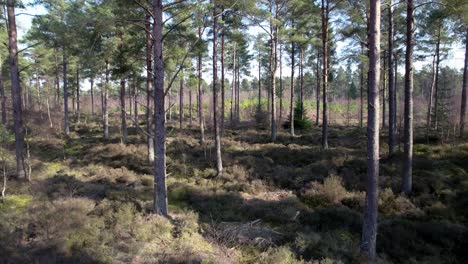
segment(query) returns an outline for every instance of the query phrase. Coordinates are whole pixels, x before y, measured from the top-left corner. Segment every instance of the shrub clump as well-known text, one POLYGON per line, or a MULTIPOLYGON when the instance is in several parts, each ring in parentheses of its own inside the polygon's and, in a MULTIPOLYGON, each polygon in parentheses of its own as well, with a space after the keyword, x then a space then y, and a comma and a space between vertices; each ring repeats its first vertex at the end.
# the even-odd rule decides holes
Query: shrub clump
POLYGON ((302 197, 305 203, 313 207, 315 207, 330 204, 336 204, 341 202, 345 198, 349 196, 349 194, 343 185, 341 177, 336 176, 332 176, 325 178, 324 183, 312 182, 310 187, 303 193, 302 197))

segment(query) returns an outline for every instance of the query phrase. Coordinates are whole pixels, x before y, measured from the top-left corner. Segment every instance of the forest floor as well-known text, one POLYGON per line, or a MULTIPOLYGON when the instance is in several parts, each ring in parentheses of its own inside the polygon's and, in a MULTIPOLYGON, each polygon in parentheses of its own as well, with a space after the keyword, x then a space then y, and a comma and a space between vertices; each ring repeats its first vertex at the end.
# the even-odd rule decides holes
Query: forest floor
MULTIPOLYGON (((125 145, 120 143, 118 127, 112 129, 112 139, 104 140, 98 123, 90 122, 73 126, 71 135, 68 139, 47 129, 40 121, 29 124, 34 135, 29 138, 32 172, 30 184, 10 179, 7 184, 6 201, 0 204, 0 263, 307 263, 362 263, 359 251, 366 173, 366 134, 364 129, 353 127, 331 127, 329 139, 330 150, 320 149, 320 128, 313 128, 293 138, 285 131, 280 131, 277 142, 270 143, 269 131, 240 126, 236 129, 226 129, 223 138, 223 155, 224 175, 216 177, 212 136, 208 130, 206 146, 199 145, 199 132, 197 128, 179 129, 168 124, 167 150, 168 198, 171 220, 151 214, 153 191, 152 167, 147 163, 145 139, 134 129, 129 129, 129 142, 125 145)), ((424 136, 417 134, 415 140, 414 193, 409 196, 400 195, 400 153, 388 160, 384 136, 381 146, 378 253, 380 263, 468 263, 468 142, 428 143, 424 136)))

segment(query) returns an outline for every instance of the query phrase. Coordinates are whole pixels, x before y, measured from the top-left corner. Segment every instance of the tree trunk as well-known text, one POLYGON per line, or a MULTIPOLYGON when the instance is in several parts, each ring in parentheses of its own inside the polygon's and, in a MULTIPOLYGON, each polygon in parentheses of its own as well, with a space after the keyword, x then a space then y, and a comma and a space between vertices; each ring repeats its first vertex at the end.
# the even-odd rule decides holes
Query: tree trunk
POLYGON ((465 60, 464 64, 463 81, 462 93, 461 100, 460 121, 460 125, 459 137, 463 139, 464 133, 465 122, 466 108, 467 95, 468 77, 468 29, 465 34, 466 34, 465 39, 466 37, 465 44, 465 60))
POLYGON ((441 30, 441 26, 439 25, 435 54, 436 54, 435 70, 434 77, 434 88, 435 92, 434 97, 434 127, 437 131, 438 125, 438 103, 439 105, 438 98, 439 91, 438 86, 439 73, 440 57, 440 43, 441 39, 440 38, 441 30))
POLYGON ((218 15, 216 12, 216 4, 214 4, 213 11, 213 82, 212 87, 213 85, 213 123, 215 135, 216 160, 217 176, 221 176, 223 172, 222 160, 221 153, 221 139, 219 129, 217 107, 218 102, 217 101, 218 78, 217 77, 217 37, 218 31, 217 27, 218 15))
POLYGON ((327 100, 328 78, 328 26, 329 6, 328 0, 322 0, 322 34, 323 56, 323 92, 322 96, 323 100, 322 121, 322 149, 328 149, 328 110, 327 108, 328 104, 327 100))
POLYGON ((282 65, 282 45, 280 45, 280 50, 279 55, 280 53, 279 60, 279 67, 280 75, 279 79, 280 83, 280 96, 279 101, 280 99, 279 113, 279 117, 278 122, 280 125, 281 126, 282 119, 283 105, 283 100, 284 88, 283 84, 282 65))
POLYGON ((184 110, 184 85, 183 80, 181 77, 180 83, 179 100, 179 128, 181 129, 183 128, 184 110))
POLYGON ((138 101, 138 96, 137 77, 135 71, 133 74, 134 78, 133 79, 133 85, 132 83, 133 89, 133 102, 134 108, 133 106, 134 112, 135 127, 138 128, 139 126, 139 120, 138 101))
POLYGON ((290 130, 291 136, 295 136, 294 125, 294 79, 295 59, 295 44, 293 41, 291 44, 291 73, 290 102, 290 114, 290 130))
POLYGON ((192 106, 192 90, 189 90, 189 123, 190 121, 189 126, 192 127, 193 116, 192 111, 193 107, 192 106))
POLYGON ((386 53, 384 50, 383 55, 384 53, 383 64, 383 69, 382 73, 383 79, 383 85, 382 94, 383 92, 382 99, 382 128, 386 128, 386 87, 387 84, 386 79, 387 64, 386 63, 386 53))
POLYGON ((413 79, 413 70, 414 72, 413 63, 414 39, 414 0, 407 0, 406 36, 405 80, 404 121, 404 157, 402 187, 403 193, 410 193, 412 190, 412 174, 413 152, 413 79))
POLYGON ((165 108, 164 104, 165 100, 164 96, 164 69, 162 49, 162 33, 163 29, 162 16, 163 5, 162 4, 162 0, 152 0, 152 7, 154 19, 153 33, 154 43, 153 49, 154 53, 154 83, 155 95, 154 106, 155 112, 154 116, 155 130, 154 144, 155 150, 154 175, 154 186, 155 190, 154 197, 154 212, 167 217, 168 216, 167 201, 166 172, 166 151, 165 112, 165 108))
POLYGON ((90 85, 91 101, 91 109, 92 115, 94 118, 95 114, 95 110, 94 95, 94 77, 91 77, 90 80, 90 85))
POLYGON ((225 41, 224 26, 221 33, 221 83, 221 119, 220 123, 221 127, 221 135, 225 134, 224 133, 225 117, 225 74, 224 55, 225 51, 224 52, 225 45, 225 41))
MULTIPOLYGON (((39 67, 37 67, 36 70, 36 86, 37 100, 39 111, 43 112, 42 111, 41 96, 40 78, 39 73, 39 67)), ((41 114, 42 116, 42 113, 41 114)))
POLYGON ((54 49, 55 65, 56 67, 55 76, 56 74, 55 79, 56 90, 55 97, 55 106, 59 105, 60 99, 60 71, 59 58, 57 49, 54 49))
POLYGON ((380 0, 370 0, 370 7, 369 50, 368 93, 368 116, 367 135, 368 139, 367 150, 367 165, 366 196, 362 232, 362 241, 361 248, 364 254, 367 256, 370 263, 374 261, 376 256, 377 221, 378 213, 378 189, 379 167, 379 108, 380 60, 380 0))
POLYGON ((388 5, 390 6, 387 8, 388 12, 388 59, 388 73, 389 105, 389 137, 388 141, 389 145, 389 156, 394 155, 396 150, 396 143, 395 139, 396 135, 396 103, 395 99, 396 95, 396 88, 394 80, 395 80, 393 68, 394 67, 393 62, 393 13, 392 0, 389 0, 388 5))
POLYGON ((302 121, 304 118, 304 90, 303 86, 304 82, 303 67, 303 59, 304 55, 303 53, 303 49, 301 46, 299 56, 299 68, 300 86, 300 104, 301 110, 300 115, 302 121))
POLYGON ((120 82, 120 98, 121 118, 121 127, 122 139, 123 143, 126 143, 128 139, 127 125, 126 122, 126 101, 125 103, 126 94, 125 96, 126 90, 126 82, 124 78, 122 78, 120 82))
MULTIPOLYGON (((364 103, 364 62, 361 61, 360 66, 360 106, 359 125, 362 129, 363 125, 364 103)), ((361 44, 361 54, 365 53, 364 52, 364 44, 361 44)))
POLYGON ((261 59, 259 54, 258 57, 258 108, 257 108, 260 113, 261 110, 261 59))
POLYGON ((17 44, 17 35, 15 11, 16 0, 8 0, 7 3, 8 27, 9 43, 9 62, 11 81, 12 104, 13 108, 15 143, 16 165, 18 179, 26 179, 26 174, 24 160, 24 135, 22 115, 22 97, 21 99, 22 90, 19 77, 18 53, 17 44))
POLYGON ((69 122, 68 103, 68 95, 69 97, 68 90, 67 69, 67 63, 68 65, 67 57, 65 49, 65 47, 63 47, 63 79, 64 99, 64 131, 67 136, 70 134, 69 122))
POLYGON ((236 119, 235 116, 236 110, 235 108, 237 104, 236 103, 235 97, 236 93, 236 76, 237 72, 236 65, 236 46, 234 43, 233 56, 233 78, 231 86, 231 98, 230 117, 230 122, 231 126, 233 126, 236 119))
POLYGON ((106 79, 104 87, 102 111, 103 113, 103 123, 104 137, 105 139, 109 139, 109 128, 108 107, 108 91, 110 84, 110 64, 108 59, 105 60, 106 67, 105 77, 106 79))
POLYGON ((236 124, 239 124, 240 122, 240 86, 240 67, 237 67, 237 72, 236 77, 237 75, 236 95, 236 124))
POLYGON ((153 134, 154 127, 153 126, 151 111, 152 109, 151 105, 152 101, 151 101, 154 96, 153 89, 152 66, 152 47, 153 43, 151 35, 151 15, 147 13, 145 17, 146 41, 146 94, 146 121, 147 143, 147 158, 149 163, 152 164, 154 161, 154 141, 151 135, 153 134))
MULTIPOLYGON (((198 108, 198 115, 200 130, 200 144, 204 144, 205 142, 204 129, 203 106, 203 101, 202 80, 202 55, 200 52, 198 55, 197 72, 198 70, 198 84, 197 82, 198 88, 197 86, 198 92, 198 104, 197 102, 198 108)), ((202 40, 202 30, 200 26, 198 29, 198 38, 202 40)))
POLYGON ((433 105, 434 92, 436 79, 436 57, 434 54, 432 66, 433 74, 431 82, 431 86, 430 88, 428 104, 426 122, 426 137, 429 137, 429 134, 431 126, 432 109, 433 105))
POLYGON ((316 126, 319 126, 319 122, 320 116, 319 118, 320 112, 320 89, 321 85, 320 70, 320 58, 319 49, 317 49, 317 54, 316 73, 316 78, 317 82, 316 87, 316 126))
POLYGON ((0 59, 0 93, 1 111, 1 121, 3 125, 6 125, 7 121, 6 104, 6 100, 4 84, 2 69, 2 63, 3 61, 1 57, 0 59))
MULTIPOLYGON (((277 135, 276 112, 276 78, 278 62, 277 50, 278 44, 278 25, 275 23, 273 23, 273 18, 270 18, 271 36, 272 36, 271 41, 271 46, 272 50, 271 51, 272 55, 270 67, 271 67, 271 139, 273 142, 276 141, 277 135)), ((279 18, 278 17, 278 3, 276 0, 275 15, 275 19, 279 18)))
POLYGON ((76 77, 76 92, 77 114, 77 123, 80 123, 81 112, 80 111, 80 80, 79 71, 79 67, 77 64, 76 77))

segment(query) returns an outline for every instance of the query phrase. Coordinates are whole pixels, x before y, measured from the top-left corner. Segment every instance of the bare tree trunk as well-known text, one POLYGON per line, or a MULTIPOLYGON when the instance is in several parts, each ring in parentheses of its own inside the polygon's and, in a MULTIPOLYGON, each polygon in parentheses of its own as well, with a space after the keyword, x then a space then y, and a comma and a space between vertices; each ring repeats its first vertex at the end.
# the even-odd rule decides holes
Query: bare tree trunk
POLYGON ((295 136, 294 125, 294 78, 295 58, 295 44, 293 41, 291 44, 291 75, 290 102, 290 130, 291 136, 295 136))
MULTIPOLYGON (((36 85, 37 101, 39 109, 39 111, 42 111, 41 96, 40 78, 39 73, 39 67, 37 67, 36 70, 36 85)), ((42 116, 42 113, 41 114, 42 116)))
POLYGON ((231 100, 230 119, 230 125, 233 126, 234 122, 236 120, 235 113, 236 115, 236 111, 235 107, 237 106, 235 98, 236 92, 236 76, 237 72, 236 63, 236 46, 234 43, 233 58, 233 78, 231 86, 231 100))
POLYGON ((240 122, 240 67, 237 67, 237 71, 236 78, 237 76, 236 89, 236 124, 239 124, 240 122))
POLYGON ((322 149, 328 149, 328 101, 327 97, 328 81, 328 38, 329 4, 328 0, 322 0, 322 34, 323 56, 323 91, 322 98, 323 96, 322 127, 322 149))
POLYGON ((224 55, 225 51, 224 52, 225 45, 225 41, 224 26, 223 26, 221 38, 221 119, 220 123, 221 127, 221 135, 225 134, 224 133, 225 117, 225 74, 224 55))
POLYGON ((193 107, 192 106, 192 90, 189 90, 189 123, 190 121, 189 126, 192 127, 193 116, 192 111, 193 107))
MULTIPOLYGON (((273 142, 276 141, 277 135, 276 112, 276 77, 278 61, 277 51, 278 43, 278 25, 275 23, 273 23, 273 16, 270 19, 271 43, 271 52, 272 54, 270 66, 271 74, 271 139, 273 142)), ((275 15, 275 19, 279 18, 278 17, 278 3, 276 0, 275 15)))
POLYGON ((127 125, 126 122, 126 104, 125 100, 126 96, 125 94, 126 86, 126 82, 124 78, 122 78, 120 82, 120 98, 121 118, 121 127, 122 139, 123 143, 126 143, 128 139, 127 125))
POLYGON ((154 174, 154 186, 155 190, 154 197, 154 212, 167 217, 168 216, 167 201, 166 172, 166 151, 165 112, 165 108, 164 104, 165 100, 164 95, 164 69, 162 49, 162 33, 163 29, 162 16, 163 5, 162 4, 162 0, 152 0, 152 7, 154 19, 153 36, 154 40, 154 44, 153 48, 154 52, 154 83, 155 95, 154 106, 155 112, 154 116, 155 124, 155 132, 154 143, 155 151, 154 174))
POLYGON ((179 128, 181 129, 183 128, 184 110, 184 85, 183 80, 181 77, 180 83, 179 100, 179 128))
POLYGON ((438 86, 440 58, 440 42, 441 26, 439 25, 435 54, 436 54, 435 70, 434 77, 435 78, 434 83, 435 94, 434 95, 434 127, 437 131, 438 125, 438 106, 439 104, 438 99, 438 95, 439 91, 438 86))
POLYGON ((403 193, 410 193, 412 190, 412 174, 413 152, 413 79, 413 73, 414 69, 413 62, 414 40, 414 0, 407 0, 406 36, 406 47, 405 70, 405 93, 404 116, 404 157, 402 187, 403 193))
POLYGON ((59 105, 60 103, 60 73, 59 58, 57 49, 55 47, 54 51, 55 55, 54 54, 55 60, 55 65, 56 67, 55 76, 56 74, 55 79, 56 90, 55 97, 55 106, 59 105))
POLYGON ((216 4, 212 1, 214 3, 213 10, 213 85, 212 83, 213 89, 213 123, 215 135, 216 160, 217 176, 221 176, 223 172, 222 160, 221 153, 221 140, 218 121, 217 104, 218 104, 217 99, 218 80, 217 75, 217 37, 218 31, 217 27, 218 19, 218 15, 216 12, 216 4))
POLYGON ((387 6, 388 14, 388 59, 388 73, 389 105, 389 137, 388 141, 389 145, 389 155, 391 156, 395 154, 396 148, 396 144, 395 140, 396 134, 396 103, 395 99, 396 95, 396 87, 394 74, 393 56, 393 13, 392 0, 388 0, 388 8, 387 6))
MULTIPOLYGON (((202 80, 202 55, 200 52, 198 55, 197 72, 198 70, 198 84, 197 82, 198 88, 197 86, 198 92, 198 103, 197 101, 198 109, 198 115, 200 131, 200 144, 204 144, 205 142, 204 128, 203 107, 203 101, 202 80)), ((198 38, 202 40, 202 30, 200 26, 198 29, 198 38)))
POLYGON ((321 85, 320 70, 320 53, 318 48, 317 50, 317 54, 316 73, 316 78, 317 82, 316 91, 316 126, 319 126, 320 112, 320 89, 321 85))
MULTIPOLYGON (((362 128, 363 127, 363 123, 364 105, 364 62, 361 61, 360 66, 360 113, 359 118, 360 118, 359 122, 359 126, 362 128)), ((361 54, 365 53, 364 52, 364 44, 361 44, 361 54)))
POLYGON ((90 85, 91 101, 91 109, 92 115, 94 118, 95 114, 95 110, 94 95, 94 77, 91 77, 90 80, 90 85))
POLYGON ((132 83, 133 89, 133 102, 134 108, 133 106, 134 112, 135 127, 139 128, 139 120, 138 101, 138 93, 137 80, 137 76, 135 72, 133 74, 133 85, 132 83))
POLYGON ((15 143, 16 165, 18 179, 26 179, 26 176, 24 160, 24 134, 22 114, 22 97, 21 99, 22 90, 19 77, 18 53, 17 44, 17 34, 15 12, 15 8, 16 0, 8 0, 7 3, 8 27, 9 43, 9 63, 11 79, 12 104, 13 108, 15 143))
POLYGON ((468 77, 468 29, 465 34, 466 34, 465 47, 465 60, 464 64, 463 81, 462 93, 461 100, 460 121, 460 125, 459 137, 463 139, 464 133, 465 122, 466 108, 467 95, 468 77))
POLYGON ((279 97, 280 102, 279 117, 278 121, 281 127, 282 118, 283 106, 284 85, 283 87, 282 65, 282 45, 280 45, 280 50, 279 54, 280 54, 279 58, 280 80, 280 99, 279 97))
POLYGON ((1 57, 0 59, 0 92, 1 110, 1 121, 3 125, 6 125, 7 121, 6 104, 6 99, 4 85, 3 74, 1 70, 2 68, 2 63, 3 61, 1 57))
POLYGON ((258 56, 258 110, 260 113, 261 109, 261 59, 259 54, 258 56))
POLYGON ((383 69, 382 73, 383 79, 383 85, 382 94, 383 92, 382 99, 382 127, 383 129, 386 128, 386 87, 387 83, 386 76, 387 70, 386 57, 386 53, 387 52, 383 51, 383 69))
POLYGON ((431 126, 432 109, 433 105, 434 92, 436 79, 436 57, 434 54, 433 58, 433 62, 432 65, 433 73, 429 95, 428 105, 426 121, 426 137, 429 137, 429 134, 431 126))
POLYGON ((76 92, 77 114, 77 123, 80 123, 81 112, 80 109, 80 82, 79 69, 79 65, 77 65, 76 76, 76 92))
POLYGON ((303 63, 303 58, 304 56, 302 47, 300 47, 299 60, 299 68, 300 86, 300 100, 301 114, 300 112, 301 120, 305 119, 304 118, 304 91, 303 84, 304 86, 303 63))
POLYGON ((106 64, 105 79, 105 83, 104 87, 102 111, 103 113, 103 123, 104 137, 105 139, 109 139, 109 127, 108 106, 108 91, 110 83, 110 64, 108 59, 106 59, 105 64, 106 64))
POLYGON ((380 60, 380 0, 371 0, 370 5, 369 51, 368 92, 368 115, 367 136, 368 138, 367 155, 368 162, 367 167, 366 199, 364 212, 361 249, 371 262, 375 261, 376 253, 377 225, 378 209, 378 189, 379 167, 379 106, 380 60))
POLYGON ((151 99, 154 98, 153 86, 152 67, 152 47, 153 43, 151 35, 151 15, 147 13, 145 17, 146 41, 146 94, 146 121, 147 143, 147 155, 148 161, 151 165, 154 161, 154 140, 151 136, 153 133, 154 128, 152 120, 152 116, 151 109, 152 111, 151 103, 152 103, 151 99))
POLYGON ((69 122, 68 103, 68 95, 69 97, 68 90, 67 69, 67 63, 68 65, 67 57, 65 49, 65 47, 63 47, 63 79, 64 99, 64 131, 67 136, 70 134, 69 122))

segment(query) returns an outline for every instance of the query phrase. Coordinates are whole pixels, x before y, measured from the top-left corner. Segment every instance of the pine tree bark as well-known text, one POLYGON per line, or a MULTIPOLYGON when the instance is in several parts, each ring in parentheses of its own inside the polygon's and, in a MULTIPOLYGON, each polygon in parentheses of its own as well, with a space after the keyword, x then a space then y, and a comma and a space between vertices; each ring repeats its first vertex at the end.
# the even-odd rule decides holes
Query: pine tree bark
POLYGON ((213 89, 213 122, 215 137, 216 161, 217 176, 221 176, 223 173, 222 159, 221 152, 221 140, 218 121, 218 110, 217 112, 218 104, 218 97, 217 93, 218 87, 218 81, 217 72, 218 74, 217 65, 217 48, 218 42, 217 44, 218 24, 218 15, 216 12, 216 4, 212 1, 214 3, 213 12, 213 85, 212 83, 213 89))
POLYGON ((294 83, 295 55, 295 44, 293 41, 291 44, 291 82, 290 87, 291 85, 290 92, 290 118, 290 132, 291 136, 295 136, 294 123, 294 94, 295 96, 294 89, 294 83))
POLYGON ((403 168, 402 191, 409 194, 412 190, 412 174, 413 152, 413 93, 414 85, 413 74, 414 68, 413 64, 414 40, 414 0, 407 0, 406 33, 406 43, 405 66, 405 89, 404 112, 404 145, 403 168))
POLYGON ((436 45, 435 55, 436 57, 435 63, 434 84, 434 127, 437 131, 438 125, 438 112, 439 99, 438 101, 439 93, 438 84, 439 74, 440 56, 441 26, 439 25, 437 38, 436 45))
POLYGON ((321 85, 320 70, 320 53, 318 49, 317 48, 317 53, 316 72, 316 126, 319 126, 320 112, 320 89, 321 85))
POLYGON ((105 74, 105 83, 103 91, 103 102, 102 106, 103 122, 104 139, 109 139, 109 128, 108 107, 108 91, 110 83, 110 64, 108 59, 106 59, 105 64, 105 69, 106 67, 105 74))
POLYGON ((121 118, 121 127, 122 139, 123 143, 126 143, 128 139, 127 125, 126 118, 126 104, 125 100, 126 96, 126 82, 124 78, 122 78, 120 82, 120 98, 121 118))
POLYGON ((167 217, 168 216, 167 199, 166 172, 166 146, 165 117, 165 104, 164 77, 164 68, 162 48, 162 33, 163 29, 162 16, 163 5, 162 4, 162 0, 152 0, 152 7, 154 19, 153 34, 154 42, 153 47, 154 57, 154 84, 155 94, 154 107, 155 111, 154 116, 155 129, 154 146, 155 150, 154 173, 154 186, 155 190, 154 195, 154 212, 167 217))
POLYGON ((1 70, 2 68, 2 63, 3 61, 1 57, 0 59, 0 95, 1 113, 1 121, 3 125, 6 125, 7 121, 6 104, 6 100, 4 83, 3 74, 1 70))
POLYGON ((189 90, 189 123, 190 121, 189 126, 192 127, 193 116, 192 109, 193 109, 192 102, 192 90, 189 90))
POLYGON ((259 113, 262 109, 261 108, 261 62, 260 53, 258 56, 258 105, 257 107, 259 113))
POLYGON ((461 100, 460 121, 459 130, 460 128, 459 134, 460 139, 464 137, 465 118, 466 114, 467 93, 468 80, 468 29, 465 34, 466 34, 465 39, 466 37, 465 44, 465 58, 464 65, 463 80, 462 93, 461 100))
POLYGON ((90 85, 91 101, 91 109, 92 115, 94 118, 95 114, 95 110, 94 93, 94 77, 91 77, 90 80, 90 85))
POLYGON ((231 98, 230 117, 230 122, 231 126, 233 126, 236 119, 235 115, 236 115, 237 100, 234 98, 237 98, 236 87, 237 81, 236 74, 237 76, 236 51, 236 46, 234 43, 233 54, 233 78, 231 86, 231 98))
POLYGON ((145 22, 146 52, 146 114, 146 121, 147 143, 147 158, 149 163, 152 164, 154 161, 154 141, 152 136, 154 128, 152 118, 152 106, 151 104, 154 97, 153 86, 153 80, 152 73, 153 69, 152 64, 152 49, 153 43, 151 33, 151 15, 147 13, 145 17, 145 22))
POLYGON ((18 59, 17 36, 15 9, 16 0, 8 0, 7 3, 8 28, 9 42, 9 62, 11 82, 12 103, 13 109, 14 128, 15 140, 16 168, 18 179, 26 179, 26 174, 24 160, 24 135, 22 109, 22 90, 20 81, 18 59))
MULTIPOLYGON (((198 84, 197 82, 198 88, 197 86, 198 92, 198 100, 197 104, 198 108, 198 118, 200 130, 200 144, 204 145, 205 141, 204 128, 203 101, 202 80, 202 53, 199 53, 198 56, 197 70, 198 72, 198 84)), ((200 26, 198 29, 198 38, 202 40, 202 30, 200 26)))
POLYGON ((179 128, 182 129, 183 129, 184 110, 184 85, 182 77, 180 81, 179 99, 179 128))
MULTIPOLYGON (((271 51, 272 55, 270 67, 271 73, 271 138, 272 142, 276 141, 277 136, 276 103, 276 78, 278 62, 278 53, 277 49, 278 45, 278 24, 273 22, 273 17, 270 18, 271 35, 272 39, 271 40, 271 46, 272 50, 271 51)), ((278 10, 279 6, 278 1, 275 1, 275 19, 278 19, 278 10)), ((272 7, 273 9, 273 5, 271 3, 272 7)))
POLYGON ((280 49, 279 54, 280 54, 279 59, 279 74, 280 90, 280 94, 279 101, 280 99, 279 105, 280 103, 279 110, 279 115, 278 122, 280 125, 281 126, 282 121, 283 103, 284 88, 283 84, 282 65, 282 45, 280 45, 280 49))
POLYGON ((221 130, 221 135, 225 134, 224 133, 225 117, 225 67, 224 63, 225 47, 225 39, 224 26, 221 33, 221 84, 221 118, 220 122, 221 130))
POLYGON ((368 139, 367 150, 367 158, 368 162, 367 167, 366 199, 364 212, 361 249, 368 258, 369 262, 374 262, 376 255, 377 223, 378 211, 378 189, 379 167, 379 111, 380 105, 379 101, 380 67, 380 0, 370 0, 370 14, 369 41, 368 100, 368 116, 367 135, 368 139))
POLYGON ((392 0, 388 0, 388 54, 388 83, 389 95, 388 93, 389 101, 389 128, 389 137, 388 141, 389 147, 389 156, 393 156, 395 154, 396 150, 396 103, 395 99, 396 95, 394 71, 393 58, 393 26, 393 13, 392 0))
POLYGON ((80 80, 79 69, 79 65, 77 65, 76 76, 76 92, 77 114, 77 123, 80 123, 81 112, 80 109, 80 80))
MULTIPOLYGON (((362 129, 363 126, 363 122, 364 106, 364 62, 361 61, 360 66, 360 108, 359 121, 359 125, 362 129)), ((364 52, 364 44, 361 44, 361 54, 365 53, 364 52)))
POLYGON ((322 0, 322 34, 323 56, 323 92, 322 96, 323 100, 322 121, 322 149, 328 149, 328 100, 327 96, 328 82, 328 36, 329 8, 329 4, 328 0, 322 0))
POLYGON ((64 131, 67 136, 70 134, 69 120, 68 99, 69 94, 68 92, 67 67, 68 61, 65 48, 64 46, 62 51, 63 53, 63 80, 64 100, 64 131))
POLYGON ((305 119, 304 118, 304 86, 303 88, 304 83, 303 66, 303 59, 304 55, 303 53, 303 49, 301 46, 300 50, 299 57, 299 68, 300 86, 300 101, 301 113, 300 111, 301 120, 305 119))
POLYGON ((383 85, 382 94, 383 92, 382 99, 382 127, 383 129, 386 128, 386 94, 387 90, 386 85, 387 85, 386 74, 387 70, 386 57, 386 53, 387 52, 383 51, 383 69, 382 73, 383 79, 383 85))
POLYGON ((432 113, 433 101, 434 97, 434 93, 436 78, 436 57, 434 54, 433 58, 432 67, 433 73, 429 95, 427 112, 426 123, 426 137, 429 137, 430 128, 431 128, 432 113))

